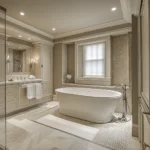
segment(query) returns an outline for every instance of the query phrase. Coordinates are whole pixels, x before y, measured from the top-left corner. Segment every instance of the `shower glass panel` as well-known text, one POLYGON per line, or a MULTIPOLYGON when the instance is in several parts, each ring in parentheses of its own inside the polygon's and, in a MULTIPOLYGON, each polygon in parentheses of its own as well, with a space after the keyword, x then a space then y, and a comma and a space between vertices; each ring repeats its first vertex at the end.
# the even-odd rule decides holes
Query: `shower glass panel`
POLYGON ((6 9, 0 6, 0 150, 5 150, 6 148, 6 78, 5 74, 6 75, 5 70, 6 66, 5 68, 6 63, 5 58, 6 60, 5 56, 6 50, 6 9))

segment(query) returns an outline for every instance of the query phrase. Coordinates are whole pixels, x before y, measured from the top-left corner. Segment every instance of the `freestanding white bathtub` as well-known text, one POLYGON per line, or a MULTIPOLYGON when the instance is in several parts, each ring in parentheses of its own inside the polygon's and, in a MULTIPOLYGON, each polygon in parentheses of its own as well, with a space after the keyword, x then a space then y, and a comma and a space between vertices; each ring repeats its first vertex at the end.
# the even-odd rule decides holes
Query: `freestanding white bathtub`
POLYGON ((97 123, 106 123, 111 121, 113 117, 114 112, 118 103, 122 96, 123 95, 119 92, 108 90, 101 89, 81 88, 72 87, 68 87, 66 88, 62 88, 56 89, 56 97, 59 102, 59 112, 65 115, 74 117, 89 121, 97 123))

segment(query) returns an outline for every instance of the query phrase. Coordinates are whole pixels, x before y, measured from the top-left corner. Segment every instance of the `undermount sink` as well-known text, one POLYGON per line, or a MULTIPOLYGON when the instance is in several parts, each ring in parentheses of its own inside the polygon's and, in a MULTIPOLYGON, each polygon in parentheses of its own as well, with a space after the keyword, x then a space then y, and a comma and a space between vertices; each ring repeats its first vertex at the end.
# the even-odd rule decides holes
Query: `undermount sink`
POLYGON ((38 79, 21 79, 15 80, 17 79, 13 80, 8 80, 8 82, 19 82, 24 81, 22 82, 27 81, 33 81, 38 79))

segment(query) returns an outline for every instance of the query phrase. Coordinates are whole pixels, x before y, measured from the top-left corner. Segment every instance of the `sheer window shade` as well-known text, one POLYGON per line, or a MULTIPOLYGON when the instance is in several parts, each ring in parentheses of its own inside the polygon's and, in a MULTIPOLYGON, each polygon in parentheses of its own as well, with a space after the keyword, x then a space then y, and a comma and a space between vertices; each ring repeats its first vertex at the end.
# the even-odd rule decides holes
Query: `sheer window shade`
POLYGON ((105 71, 105 42, 101 43, 95 44, 83 46, 83 75, 86 76, 97 76, 104 77, 105 71))

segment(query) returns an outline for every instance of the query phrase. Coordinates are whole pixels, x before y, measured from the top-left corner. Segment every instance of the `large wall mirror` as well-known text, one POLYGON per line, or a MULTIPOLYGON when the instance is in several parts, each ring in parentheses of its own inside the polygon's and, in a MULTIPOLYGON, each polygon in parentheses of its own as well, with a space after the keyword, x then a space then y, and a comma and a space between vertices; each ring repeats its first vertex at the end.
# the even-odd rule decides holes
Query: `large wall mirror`
POLYGON ((31 49, 27 48, 23 48, 11 47, 9 46, 6 51, 6 68, 7 74, 18 73, 22 72, 20 73, 30 72, 30 66, 31 56, 32 52, 31 49))

